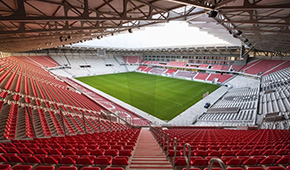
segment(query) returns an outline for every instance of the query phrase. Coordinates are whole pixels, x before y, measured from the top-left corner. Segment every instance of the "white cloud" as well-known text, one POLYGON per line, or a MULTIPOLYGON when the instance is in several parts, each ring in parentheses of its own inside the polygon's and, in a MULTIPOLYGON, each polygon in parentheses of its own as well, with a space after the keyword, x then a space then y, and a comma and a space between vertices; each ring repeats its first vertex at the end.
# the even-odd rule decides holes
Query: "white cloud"
POLYGON ((76 44, 76 46, 87 46, 104 47, 127 48, 144 48, 165 47, 188 46, 200 46, 223 45, 231 45, 230 43, 218 38, 208 34, 209 33, 201 31, 197 28, 193 27, 189 27, 186 22, 180 22, 174 21, 163 25, 165 26, 160 26, 146 27, 140 30, 133 30, 133 33, 128 33, 117 34, 113 36, 108 36, 101 39, 96 39, 82 43, 76 44))

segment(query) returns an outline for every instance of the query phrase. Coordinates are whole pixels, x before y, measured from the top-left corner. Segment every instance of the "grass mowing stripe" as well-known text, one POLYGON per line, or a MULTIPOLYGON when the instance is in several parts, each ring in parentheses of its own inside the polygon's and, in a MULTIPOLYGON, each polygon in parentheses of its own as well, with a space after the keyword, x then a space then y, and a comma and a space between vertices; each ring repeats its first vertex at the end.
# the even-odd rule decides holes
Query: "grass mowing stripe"
POLYGON ((210 93, 220 87, 217 85, 199 82, 185 80, 140 73, 130 72, 126 73, 111 74, 87 77, 82 77, 76 78, 79 80, 93 87, 119 99, 150 114, 163 120, 170 120, 181 113, 188 108, 202 99, 203 94, 209 91, 210 93))

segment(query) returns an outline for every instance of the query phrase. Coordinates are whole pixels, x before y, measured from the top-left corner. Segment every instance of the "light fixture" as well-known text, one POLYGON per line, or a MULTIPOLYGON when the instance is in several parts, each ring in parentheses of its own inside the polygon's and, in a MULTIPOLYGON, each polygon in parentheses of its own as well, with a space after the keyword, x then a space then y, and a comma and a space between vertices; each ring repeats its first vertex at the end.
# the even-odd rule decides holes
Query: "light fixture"
POLYGON ((242 33, 242 31, 238 30, 237 31, 236 35, 240 36, 242 33))
POLYGON ((214 11, 210 11, 208 14, 208 17, 212 17, 213 18, 217 16, 218 12, 219 11, 212 10, 214 11))

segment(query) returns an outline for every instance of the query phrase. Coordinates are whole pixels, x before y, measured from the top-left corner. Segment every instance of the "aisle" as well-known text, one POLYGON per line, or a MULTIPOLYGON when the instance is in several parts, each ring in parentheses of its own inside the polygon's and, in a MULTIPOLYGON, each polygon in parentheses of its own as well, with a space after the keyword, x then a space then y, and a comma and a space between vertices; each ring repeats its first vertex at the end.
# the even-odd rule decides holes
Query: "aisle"
POLYGON ((132 159, 131 163, 129 167, 130 170, 161 170, 172 170, 173 168, 160 147, 151 133, 148 129, 142 129, 141 132, 139 140, 132 159))

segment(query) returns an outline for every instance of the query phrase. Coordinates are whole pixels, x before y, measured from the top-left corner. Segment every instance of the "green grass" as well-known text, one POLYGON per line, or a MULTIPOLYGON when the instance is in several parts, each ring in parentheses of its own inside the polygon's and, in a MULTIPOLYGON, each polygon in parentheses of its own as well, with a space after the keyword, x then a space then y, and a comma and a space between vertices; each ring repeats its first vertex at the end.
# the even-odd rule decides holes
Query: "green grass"
POLYGON ((178 79, 159 76, 141 73, 130 72, 128 73, 121 73, 87 77, 82 77, 76 78, 79 80, 93 87, 119 99, 148 113, 160 119, 165 120, 170 120, 172 119, 200 100, 202 99, 203 94, 208 91, 211 93, 219 87, 218 85, 204 83, 185 80, 178 79))

